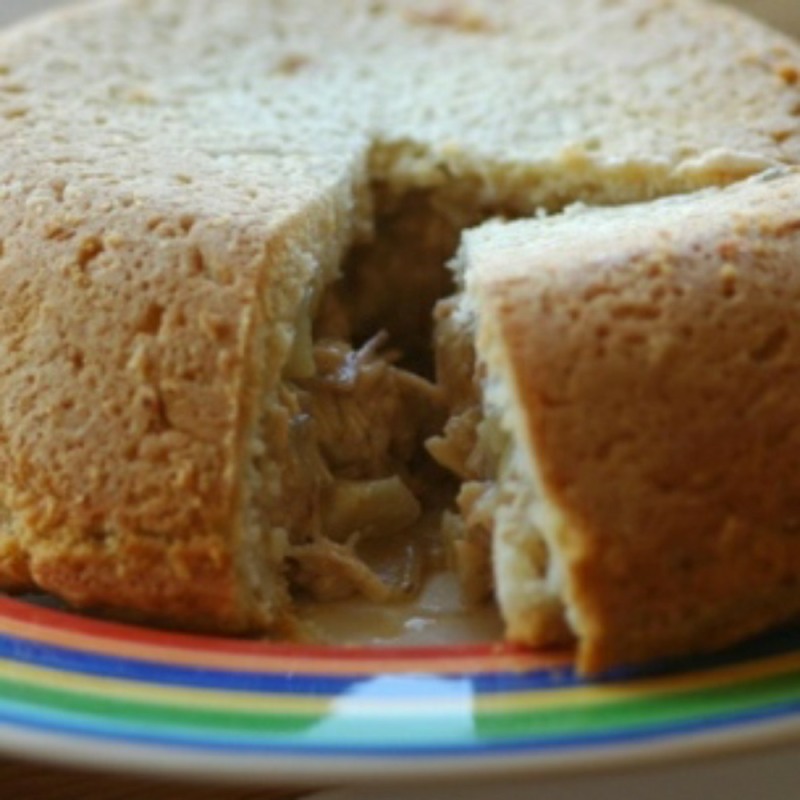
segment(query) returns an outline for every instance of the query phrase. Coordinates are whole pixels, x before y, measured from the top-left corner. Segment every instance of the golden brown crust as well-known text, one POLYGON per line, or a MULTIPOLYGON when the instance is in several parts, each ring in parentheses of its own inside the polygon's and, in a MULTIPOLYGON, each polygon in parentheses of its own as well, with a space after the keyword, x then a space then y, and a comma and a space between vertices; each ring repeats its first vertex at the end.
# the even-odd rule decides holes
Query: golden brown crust
POLYGON ((593 211, 554 221, 542 230, 520 226, 505 239, 496 235, 481 266, 480 289, 490 326, 499 336, 524 421, 525 435, 549 501, 564 520, 556 532, 565 569, 565 597, 580 639, 580 668, 591 673, 619 665, 713 649, 800 615, 800 418, 796 401, 800 391, 800 173, 757 180, 727 190, 618 210, 593 211))
POLYGON ((140 620, 159 620, 185 629, 240 633, 263 626, 271 620, 268 610, 263 608, 263 620, 258 617, 259 608, 251 608, 244 602, 238 581, 237 566, 227 542, 220 542, 219 537, 195 537, 189 541, 172 543, 150 539, 146 535, 112 536, 105 542, 99 537, 91 539, 83 532, 71 538, 62 530, 56 546, 34 548, 33 572, 38 586, 45 588, 52 587, 57 595, 74 607, 140 620))
MULTIPOLYGON (((17 187, 6 178, 0 236, 4 244, 0 268, 4 297, 0 312, 2 403, 0 407, 0 495, 8 516, 1 560, 3 586, 16 590, 35 588, 61 596, 80 607, 121 610, 181 626, 235 632, 264 627, 278 612, 279 582, 262 593, 245 578, 243 558, 257 558, 243 547, 248 450, 265 390, 281 367, 280 343, 261 334, 267 319, 277 335, 281 321, 292 320, 309 275, 300 270, 278 279, 278 271, 291 263, 288 240, 302 256, 305 238, 328 236, 332 247, 348 230, 337 222, 333 198, 346 195, 333 172, 326 186, 315 184, 323 199, 301 200, 293 214, 280 205, 258 217, 243 206, 237 225, 192 195, 215 190, 222 171, 206 163, 204 176, 192 155, 172 164, 198 174, 191 187, 172 187, 143 203, 124 183, 124 175, 93 177, 90 166, 55 165, 47 176, 33 158, 5 156, 0 166, 6 176, 15 167, 27 175, 27 185, 17 187)), ((144 154, 130 172, 155 174, 161 162, 144 154)))
MULTIPOLYGON (((61 236, 47 237, 56 219, 73 212, 65 202, 56 213, 14 212, 13 202, 6 201, 5 225, 18 226, 8 233, 0 271, 4 289, 0 326, 6 346, 3 368, 3 407, 0 413, 0 472, 3 476, 3 501, 17 522, 16 540, 28 551, 30 575, 40 588, 74 596, 82 604, 100 601, 115 572, 108 569, 115 552, 162 564, 161 570, 143 569, 123 592, 144 599, 158 591, 174 549, 187 548, 189 541, 215 542, 222 555, 231 547, 221 532, 236 528, 238 433, 248 409, 240 396, 253 321, 240 313, 254 279, 244 273, 234 285, 220 285, 197 273, 185 247, 165 239, 157 257, 146 250, 149 223, 140 213, 108 212, 93 235, 89 225, 64 227, 61 236)), ((195 583, 190 572, 174 571, 173 597, 195 583)), ((218 581, 234 560, 229 556, 217 565, 218 581)), ((197 253, 215 243, 197 238, 197 253)), ((206 613, 225 614, 210 603, 206 613)))
MULTIPOLYGON (((127 608, 169 620, 235 630, 262 623, 271 603, 248 583, 246 560, 265 554, 243 546, 252 440, 263 400, 279 379, 305 293, 320 272, 332 273, 355 227, 364 227, 365 160, 389 193, 434 189, 471 219, 499 208, 522 214, 575 199, 622 202, 739 179, 778 162, 800 160, 799 89, 790 78, 800 59, 795 44, 737 15, 687 0, 604 2, 600 0, 447 3, 421 14, 418 0, 334 3, 114 0, 95 4, 4 34, 0 40, 0 287, 0 500, 10 516, 0 541, 0 585, 22 587, 29 582, 81 605, 127 608)), ((281 449, 263 441, 266 461, 281 449)), ((271 495, 256 510, 267 517, 271 495)))

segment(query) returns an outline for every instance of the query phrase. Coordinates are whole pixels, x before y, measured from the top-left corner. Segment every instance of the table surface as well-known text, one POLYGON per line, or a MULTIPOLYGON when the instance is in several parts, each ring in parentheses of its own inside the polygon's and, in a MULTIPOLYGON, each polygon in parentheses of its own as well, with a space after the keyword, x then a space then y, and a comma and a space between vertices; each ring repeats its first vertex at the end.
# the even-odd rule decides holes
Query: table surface
POLYGON ((238 788, 190 784, 133 777, 122 777, 68 770, 9 760, 0 759, 0 795, 4 798, 18 798, 22 800, 141 800, 145 798, 149 800, 295 800, 309 795, 309 790, 238 788))
MULTIPOLYGON (((133 777, 122 777, 67 770, 0 758, 0 795, 4 798, 23 798, 27 800, 140 800, 144 798, 151 800, 295 800, 311 793, 307 790, 265 789, 202 786, 133 777)), ((779 24, 791 16, 790 25, 800 32, 800 20, 794 7, 795 0, 728 0, 736 5, 753 8, 771 21, 779 24)), ((0 0, 0 25, 49 7, 63 4, 69 0, 0 0)), ((491 790, 487 787, 486 796, 491 796, 491 790)))

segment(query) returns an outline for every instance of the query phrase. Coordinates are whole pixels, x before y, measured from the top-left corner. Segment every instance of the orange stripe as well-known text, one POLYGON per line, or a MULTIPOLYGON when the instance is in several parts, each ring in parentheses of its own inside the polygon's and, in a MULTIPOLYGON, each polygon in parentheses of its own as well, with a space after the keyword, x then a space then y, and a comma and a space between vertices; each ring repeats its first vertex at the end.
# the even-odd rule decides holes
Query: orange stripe
POLYGON ((268 643, 263 643, 260 650, 250 648, 248 652, 218 652, 211 650, 189 649, 145 642, 108 639, 67 629, 57 628, 0 617, 3 630, 12 636, 78 651, 163 663, 247 672, 294 672, 313 675, 371 675, 389 672, 404 674, 427 672, 449 673, 526 672, 569 666, 572 662, 572 656, 564 653, 528 654, 500 645, 496 649, 478 657, 467 653, 449 656, 434 654, 421 658, 418 651, 383 653, 377 649, 370 651, 368 657, 353 658, 354 653, 344 648, 335 648, 310 654, 299 647, 295 656, 288 647, 281 645, 279 653, 268 643))

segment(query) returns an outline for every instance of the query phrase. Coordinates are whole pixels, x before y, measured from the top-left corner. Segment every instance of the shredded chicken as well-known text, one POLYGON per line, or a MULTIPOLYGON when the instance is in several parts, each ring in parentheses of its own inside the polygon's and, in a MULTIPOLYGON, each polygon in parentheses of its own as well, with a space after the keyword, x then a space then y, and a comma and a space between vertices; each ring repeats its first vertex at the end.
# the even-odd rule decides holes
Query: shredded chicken
POLYGON ((369 562, 369 558, 359 551, 360 537, 356 534, 346 543, 338 543, 325 538, 321 538, 309 544, 294 547, 289 550, 292 584, 318 601, 328 602, 346 599, 354 594, 359 594, 374 602, 384 602, 406 599, 417 591, 421 583, 423 556, 419 547, 411 542, 406 543, 402 554, 400 568, 394 570, 392 575, 376 570, 369 562))
POLYGON ((323 514, 326 538, 336 541, 344 541, 355 531, 364 536, 383 536, 408 528, 419 519, 422 509, 419 501, 398 476, 368 481, 337 480, 326 495, 323 514))
POLYGON ((473 466, 473 455, 478 451, 478 427, 482 419, 482 410, 478 407, 471 407, 459 414, 455 414, 448 420, 443 435, 429 439, 427 443, 427 449, 438 463, 462 480, 478 477, 473 466))
POLYGON ((428 450, 437 462, 463 481, 483 479, 486 475, 479 462, 482 450, 479 441, 478 430, 483 418, 479 384, 480 380, 473 343, 472 322, 466 315, 459 313, 458 296, 442 301, 437 305, 435 315, 436 322, 435 341, 437 378, 446 398, 451 415, 441 436, 432 437, 426 444, 428 450))
POLYGON ((326 602, 345 599, 357 593, 375 602, 385 602, 393 598, 394 592, 358 555, 352 544, 340 544, 322 537, 309 544, 297 546, 290 549, 289 556, 292 566, 291 579, 293 586, 304 590, 315 599, 326 602))
POLYGON ((393 354, 380 355, 379 351, 385 340, 385 335, 378 335, 356 351, 341 341, 323 340, 315 345, 316 376, 299 384, 304 391, 300 401, 315 423, 317 442, 328 465, 337 475, 357 479, 386 476, 402 472, 425 437, 432 434, 443 417, 439 392, 430 382, 392 365, 393 354))
POLYGON ((449 550, 451 564, 459 578, 463 597, 469 602, 477 604, 492 598, 493 580, 491 568, 491 539, 493 527, 493 515, 497 502, 497 486, 492 482, 469 482, 463 486, 458 498, 459 514, 447 514, 444 521, 443 531, 449 550))
POLYGON ((481 408, 480 376, 474 344, 474 320, 470 314, 464 312, 460 295, 455 295, 437 303, 434 315, 435 324, 434 340, 437 380, 445 394, 451 412, 459 413, 469 408, 481 408))
POLYGON ((437 375, 446 395, 451 414, 442 435, 428 440, 426 447, 436 462, 463 481, 456 503, 459 513, 446 515, 444 531, 454 569, 458 576, 465 599, 476 603, 489 599, 494 588, 491 567, 491 542, 497 511, 501 503, 501 491, 498 485, 499 455, 503 449, 503 437, 496 419, 486 416, 481 399, 480 385, 483 378, 473 345, 473 321, 462 309, 460 295, 439 302, 436 311, 436 353, 437 375))
MULTIPOLYGON (((290 415, 288 429, 290 457, 282 475, 284 504, 279 520, 289 533, 288 559, 291 584, 319 600, 332 600, 360 594, 379 602, 406 595, 416 583, 407 576, 418 572, 419 553, 409 552, 407 574, 387 580, 370 567, 357 545, 366 539, 392 537, 413 525, 421 517, 422 507, 409 484, 408 467, 422 451, 422 441, 444 422, 444 408, 439 391, 429 382, 392 364, 397 355, 380 352, 387 338, 382 333, 356 350, 342 340, 322 339, 312 345, 312 374, 286 382, 282 406, 290 415)), ((336 306, 328 303, 325 314, 335 314, 336 306)))

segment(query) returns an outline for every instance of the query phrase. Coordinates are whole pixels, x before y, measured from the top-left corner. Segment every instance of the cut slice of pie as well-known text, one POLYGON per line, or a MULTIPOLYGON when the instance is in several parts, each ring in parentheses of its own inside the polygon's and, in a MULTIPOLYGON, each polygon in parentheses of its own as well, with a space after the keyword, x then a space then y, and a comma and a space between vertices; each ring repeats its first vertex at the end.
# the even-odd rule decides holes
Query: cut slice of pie
POLYGON ((459 500, 461 514, 449 523, 462 569, 471 585, 487 586, 491 574, 510 639, 535 646, 577 640, 581 669, 593 673, 619 665, 715 649, 800 616, 800 276, 800 172, 772 172, 730 188, 613 209, 581 208, 542 221, 492 225, 468 234, 455 266, 462 291, 441 308, 440 360, 449 376, 460 369, 475 336, 473 403, 455 405, 448 436, 433 448, 455 455, 465 481, 459 500))

